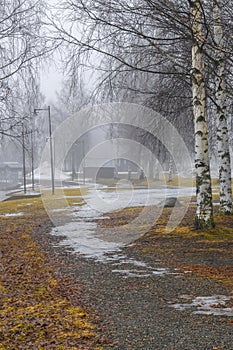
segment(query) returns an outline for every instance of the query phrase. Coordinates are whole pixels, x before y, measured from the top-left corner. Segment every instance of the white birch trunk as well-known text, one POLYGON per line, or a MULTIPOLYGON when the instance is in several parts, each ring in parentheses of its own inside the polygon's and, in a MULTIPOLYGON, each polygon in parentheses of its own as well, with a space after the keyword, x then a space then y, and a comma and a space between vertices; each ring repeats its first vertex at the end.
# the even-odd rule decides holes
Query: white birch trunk
POLYGON ((218 160, 219 168, 220 197, 220 208, 223 213, 228 214, 232 214, 232 200, 231 177, 231 167, 229 145, 228 128, 226 114, 226 92, 225 69, 225 57, 224 53, 220 51, 223 46, 223 32, 221 16, 222 12, 221 8, 222 8, 221 0, 213 0, 214 39, 216 45, 220 50, 216 49, 215 62, 216 62, 215 81, 215 100, 217 108, 216 109, 217 135, 218 160))
POLYGON ((203 38, 202 35, 203 27, 202 23, 203 17, 200 1, 194 0, 190 1, 191 7, 191 19, 193 36, 192 55, 192 69, 191 73, 192 83, 194 121, 195 137, 195 157, 196 179, 196 186, 197 204, 195 225, 197 229, 208 227, 210 228, 214 226, 213 217, 212 197, 211 184, 209 161, 208 144, 207 118, 206 101, 206 93, 204 77, 204 57, 202 49, 203 38))

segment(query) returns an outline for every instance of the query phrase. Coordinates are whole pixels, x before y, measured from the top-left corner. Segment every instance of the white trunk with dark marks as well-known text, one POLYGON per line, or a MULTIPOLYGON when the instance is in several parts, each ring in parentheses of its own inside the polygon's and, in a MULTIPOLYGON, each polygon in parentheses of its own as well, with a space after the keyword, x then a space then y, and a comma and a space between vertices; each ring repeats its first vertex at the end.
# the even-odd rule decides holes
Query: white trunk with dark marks
POLYGON ((197 229, 208 227, 210 228, 214 226, 213 217, 212 197, 208 146, 207 116, 206 103, 206 91, 204 77, 204 57, 202 49, 203 39, 202 35, 203 27, 202 23, 203 17, 200 1, 192 0, 194 1, 190 1, 191 7, 191 19, 193 36, 192 55, 192 69, 191 73, 192 83, 194 121, 195 133, 195 157, 196 179, 196 184, 197 204, 195 225, 197 229))
POLYGON ((226 114, 226 92, 225 69, 225 54, 220 50, 224 47, 223 40, 223 32, 221 16, 222 12, 221 8, 222 8, 221 0, 213 0, 213 11, 214 33, 214 39, 216 47, 215 53, 216 51, 215 60, 216 64, 215 79, 215 93, 216 111, 217 133, 218 160, 219 164, 219 172, 220 194, 220 208, 223 213, 228 214, 232 214, 232 200, 231 177, 231 167, 229 145, 228 128, 226 114))

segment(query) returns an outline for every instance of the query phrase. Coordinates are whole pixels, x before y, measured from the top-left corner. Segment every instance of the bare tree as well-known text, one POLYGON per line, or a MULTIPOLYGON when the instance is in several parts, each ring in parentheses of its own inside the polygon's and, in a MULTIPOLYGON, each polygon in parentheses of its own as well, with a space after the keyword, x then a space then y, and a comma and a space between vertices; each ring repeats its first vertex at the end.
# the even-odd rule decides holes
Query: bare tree
POLYGON ((216 111, 217 133, 218 158, 219 166, 220 199, 220 206, 223 213, 228 214, 232 214, 232 201, 231 178, 231 167, 229 145, 228 129, 226 111, 227 113, 226 96, 226 80, 225 76, 226 72, 226 54, 224 51, 224 41, 222 17, 222 0, 213 0, 213 7, 214 41, 216 46, 215 53, 215 95, 216 111))
POLYGON ((24 89, 24 81, 28 76, 28 72, 31 71, 30 75, 38 78, 37 71, 39 69, 41 58, 50 53, 54 49, 54 44, 45 37, 45 27, 44 23, 46 7, 45 1, 31 0, 10 0, 8 1, 0 1, 1 8, 0 19, 0 123, 0 133, 10 136, 15 134, 11 132, 18 124, 20 117, 15 108, 19 103, 20 95, 24 89))
POLYGON ((202 23, 203 13, 200 1, 190 0, 192 29, 193 35, 192 58, 192 81, 193 103, 195 134, 195 155, 196 179, 197 208, 196 213, 196 228, 213 227, 213 214, 212 199, 211 184, 208 149, 208 140, 207 119, 206 90, 204 74, 205 73, 204 56, 202 49, 203 43, 203 25, 202 23))
MULTIPOLYGON (((56 38, 65 44, 69 50, 69 62, 81 64, 90 64, 94 61, 93 56, 98 58, 102 55, 110 59, 109 70, 106 65, 96 64, 97 69, 106 74, 103 79, 109 78, 109 86, 113 87, 112 81, 124 81, 121 78, 129 73, 133 76, 134 72, 146 74, 154 76, 164 77, 163 81, 171 81, 168 77, 180 77, 192 94, 194 122, 195 151, 196 155, 195 162, 197 173, 197 201, 196 228, 213 227, 213 218, 209 156, 207 121, 207 102, 208 94, 211 90, 211 82, 209 78, 211 73, 204 61, 213 62, 216 56, 212 57, 213 49, 217 52, 230 52, 231 47, 224 48, 211 37, 212 15, 212 8, 206 0, 171 1, 145 0, 134 0, 130 2, 123 0, 114 0, 107 2, 103 0, 82 0, 78 2, 71 0, 63 1, 61 9, 65 15, 65 19, 63 23, 56 18, 53 22, 56 38), (191 77, 191 85, 187 82, 191 77)), ((144 90, 140 84, 132 85, 130 87, 140 93, 144 90)), ((152 100, 154 91, 151 91, 152 100)), ((150 80, 155 82, 155 78, 150 80)))
POLYGON ((50 43, 45 38, 43 39, 43 18, 46 6, 44 1, 28 0, 29 1, 21 0, 11 0, 9 1, 1 1, 0 28, 0 43, 1 47, 0 54, 0 80, 5 80, 27 66, 29 62, 40 57, 51 50, 50 43))

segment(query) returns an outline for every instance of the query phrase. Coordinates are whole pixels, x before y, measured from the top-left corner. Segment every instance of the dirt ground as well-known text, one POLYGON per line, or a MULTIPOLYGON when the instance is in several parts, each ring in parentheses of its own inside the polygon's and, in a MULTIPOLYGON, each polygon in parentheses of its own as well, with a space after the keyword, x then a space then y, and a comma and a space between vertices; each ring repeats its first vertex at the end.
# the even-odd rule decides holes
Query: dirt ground
MULTIPOLYGON (((166 223, 171 213, 171 209, 165 208, 158 222, 145 234, 124 250, 126 255, 152 265, 156 262, 157 266, 173 268, 185 275, 183 279, 155 277, 141 280, 134 278, 130 280, 112 273, 112 267, 92 261, 87 261, 80 256, 75 257, 65 249, 58 246, 56 240, 49 235, 52 225, 44 209, 40 198, 9 201, 0 205, 0 271, 0 350, 31 349, 96 349, 154 349, 221 349, 232 350, 229 335, 232 331, 232 316, 225 321, 207 319, 203 316, 199 322, 206 327, 203 339, 199 340, 198 331, 194 325, 188 339, 186 333, 190 331, 186 318, 193 324, 191 316, 174 316, 174 312, 170 315, 169 310, 164 303, 166 293, 169 300, 174 290, 193 288, 191 295, 201 291, 233 295, 233 217, 218 214, 218 205, 215 206, 215 229, 198 231, 193 229, 193 221, 195 206, 191 205, 180 225, 171 233, 166 233, 166 223), (164 340, 162 327, 172 334, 177 324, 183 324, 175 338, 164 340), (219 325, 224 336, 215 335, 219 325), (16 213, 14 217, 4 215, 12 212, 16 213), (182 332, 183 346, 181 342, 179 332, 182 332), (155 310, 160 316, 160 322, 156 317, 155 310), (157 296, 158 300, 151 299, 151 295, 157 296), (169 316, 174 323, 169 324, 169 316), (136 330, 141 327, 141 334, 136 330)), ((142 208, 137 207, 125 209, 108 215, 110 219, 97 220, 99 227, 112 228, 128 223, 137 217, 142 208)), ((232 307, 232 301, 228 301, 228 307, 232 307)))

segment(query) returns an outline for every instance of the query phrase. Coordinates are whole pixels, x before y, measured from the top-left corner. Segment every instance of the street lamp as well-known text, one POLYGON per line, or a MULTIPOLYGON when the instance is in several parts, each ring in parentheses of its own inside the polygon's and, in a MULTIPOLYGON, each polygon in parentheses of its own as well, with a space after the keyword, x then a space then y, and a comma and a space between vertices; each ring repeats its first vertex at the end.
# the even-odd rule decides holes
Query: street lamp
POLYGON ((75 177, 75 148, 76 144, 75 143, 72 145, 71 154, 71 161, 72 165, 71 163, 72 171, 72 181, 74 181, 75 177))
POLYGON ((35 189, 35 185, 34 168, 34 134, 35 130, 34 125, 34 118, 35 110, 34 113, 31 117, 31 173, 32 187, 32 191, 36 190, 35 189))
POLYGON ((23 159, 23 181, 24 193, 25 195, 27 191, 26 180, 26 164, 25 147, 25 133, 24 122, 22 122, 22 143, 23 159))
POLYGON ((81 141, 82 145, 83 157, 83 182, 84 186, 85 184, 86 178, 85 180, 86 175, 85 170, 86 165, 85 162, 85 140, 81 141))
POLYGON ((48 108, 35 108, 34 111, 35 114, 40 111, 48 111, 49 128, 49 132, 50 148, 50 156, 51 172, 51 176, 52 194, 56 193, 55 192, 54 174, 54 164, 53 153, 52 136, 51 118, 51 113, 50 106, 46 107, 48 108))

